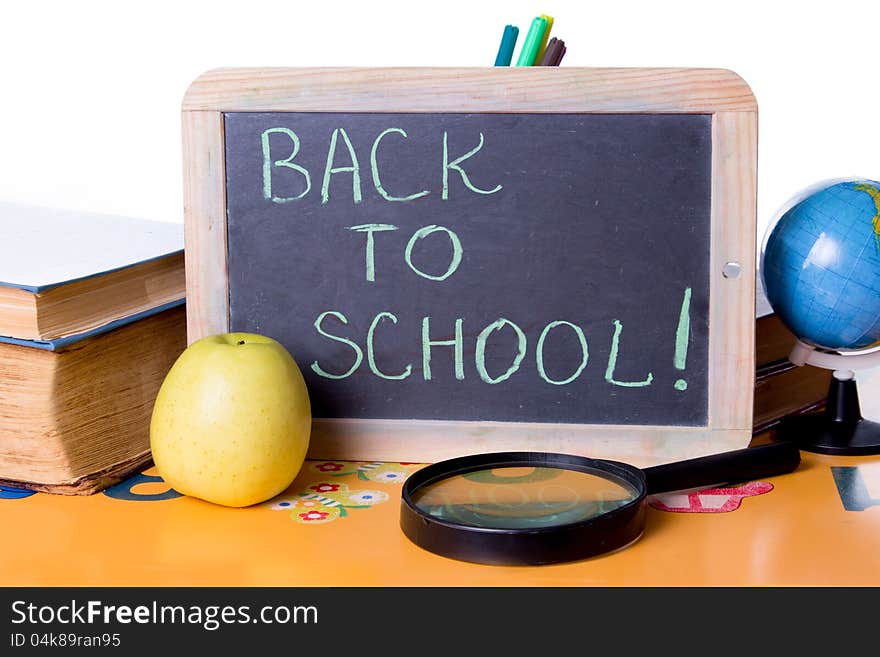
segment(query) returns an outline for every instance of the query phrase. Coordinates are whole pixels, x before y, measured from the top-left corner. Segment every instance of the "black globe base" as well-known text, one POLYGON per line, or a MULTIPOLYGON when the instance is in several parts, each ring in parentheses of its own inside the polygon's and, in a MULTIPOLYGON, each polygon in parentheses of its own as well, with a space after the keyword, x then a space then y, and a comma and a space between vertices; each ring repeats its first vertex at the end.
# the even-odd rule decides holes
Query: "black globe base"
POLYGON ((792 442, 805 451, 834 455, 855 456, 880 454, 880 423, 864 419, 861 415, 857 388, 855 380, 840 380, 832 377, 825 412, 794 416, 783 420, 776 428, 776 439, 792 442))
POLYGON ((804 451, 826 454, 851 456, 880 454, 880 423, 862 419, 854 424, 846 424, 830 421, 821 413, 793 417, 785 420, 777 427, 776 436, 779 440, 791 441, 804 451))

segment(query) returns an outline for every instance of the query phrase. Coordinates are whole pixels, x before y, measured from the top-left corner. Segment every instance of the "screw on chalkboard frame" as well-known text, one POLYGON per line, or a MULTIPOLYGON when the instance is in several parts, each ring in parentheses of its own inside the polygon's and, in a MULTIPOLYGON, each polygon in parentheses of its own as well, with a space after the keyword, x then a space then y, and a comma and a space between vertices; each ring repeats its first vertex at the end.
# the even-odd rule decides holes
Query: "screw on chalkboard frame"
POLYGON ((741 265, 737 262, 727 262, 722 269, 722 275, 726 278, 731 279, 735 279, 739 277, 742 271, 741 265))

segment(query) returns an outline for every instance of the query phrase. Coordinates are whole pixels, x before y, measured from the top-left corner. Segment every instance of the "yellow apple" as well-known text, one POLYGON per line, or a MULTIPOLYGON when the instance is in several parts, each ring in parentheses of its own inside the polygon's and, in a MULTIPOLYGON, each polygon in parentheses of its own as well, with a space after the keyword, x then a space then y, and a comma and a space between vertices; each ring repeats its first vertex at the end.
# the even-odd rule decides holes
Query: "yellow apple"
POLYGON ((308 446, 311 428, 311 412, 307 388, 298 366, 288 351, 277 341, 261 335, 245 333, 227 333, 204 337, 187 347, 168 372, 158 392, 151 419, 150 436, 153 458, 160 475, 180 493, 230 507, 244 507, 270 499, 287 488, 301 469, 308 446))

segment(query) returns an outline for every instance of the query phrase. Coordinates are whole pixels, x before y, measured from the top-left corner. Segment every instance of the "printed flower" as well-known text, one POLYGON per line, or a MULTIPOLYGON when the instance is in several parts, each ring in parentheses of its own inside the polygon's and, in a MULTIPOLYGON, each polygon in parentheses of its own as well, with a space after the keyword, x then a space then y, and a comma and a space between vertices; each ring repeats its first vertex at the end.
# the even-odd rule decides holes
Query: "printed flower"
POLYGON ((310 510, 310 511, 303 513, 298 514, 299 518, 300 518, 304 521, 320 521, 324 520, 328 517, 329 513, 315 510, 310 510))
POLYGON ((399 484, 403 482, 411 472, 417 469, 417 465, 404 465, 399 463, 379 462, 375 462, 362 465, 358 467, 358 478, 364 481, 371 481, 392 484, 399 484))
POLYGON ((343 463, 329 462, 326 462, 315 465, 315 469, 321 472, 337 472, 341 470, 345 467, 343 463))
POLYGON ((374 476, 370 477, 373 481, 377 481, 391 483, 397 483, 405 478, 405 474, 400 472, 390 471, 376 473, 374 476))
POLYGON ((288 509, 290 519, 299 524, 318 525, 331 522, 349 515, 348 509, 364 509, 385 502, 389 499, 389 494, 382 491, 362 489, 353 491, 346 483, 333 484, 324 482, 318 482, 292 497, 275 499, 274 503, 265 503, 275 509, 288 509))
POLYGON ((348 500, 358 506, 367 506, 385 502, 389 497, 387 493, 380 491, 360 491, 347 497, 348 500))
POLYGON ((266 506, 273 510, 285 510, 289 511, 296 508, 307 507, 312 507, 316 506, 316 503, 310 500, 280 499, 273 502, 268 502, 263 505, 266 506))
POLYGON ((325 493, 334 492, 338 491, 340 487, 338 484, 322 483, 308 487, 312 490, 321 493, 325 493))
POLYGON ((282 499, 271 503, 267 505, 273 510, 288 510, 297 505, 296 501, 286 499, 282 499))

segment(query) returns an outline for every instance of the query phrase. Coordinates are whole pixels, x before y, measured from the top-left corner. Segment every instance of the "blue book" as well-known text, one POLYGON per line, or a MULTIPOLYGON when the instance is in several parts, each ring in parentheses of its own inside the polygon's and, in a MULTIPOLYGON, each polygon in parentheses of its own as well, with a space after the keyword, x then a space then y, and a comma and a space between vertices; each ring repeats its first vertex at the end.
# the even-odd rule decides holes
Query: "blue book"
POLYGON ((0 202, 0 341, 50 350, 58 350, 78 341, 113 329, 184 303, 185 293, 183 226, 177 223, 31 206, 0 202))

